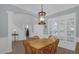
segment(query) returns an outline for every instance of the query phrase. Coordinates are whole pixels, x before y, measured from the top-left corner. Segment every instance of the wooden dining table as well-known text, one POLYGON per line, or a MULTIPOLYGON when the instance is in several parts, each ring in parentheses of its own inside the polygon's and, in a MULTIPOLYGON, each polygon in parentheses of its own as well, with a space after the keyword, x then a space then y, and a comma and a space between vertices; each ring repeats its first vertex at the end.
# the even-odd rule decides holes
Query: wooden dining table
POLYGON ((36 53, 39 53, 40 50, 49 45, 55 42, 54 40, 45 38, 41 38, 41 39, 29 40, 28 41, 29 45, 34 49, 35 49, 36 53))

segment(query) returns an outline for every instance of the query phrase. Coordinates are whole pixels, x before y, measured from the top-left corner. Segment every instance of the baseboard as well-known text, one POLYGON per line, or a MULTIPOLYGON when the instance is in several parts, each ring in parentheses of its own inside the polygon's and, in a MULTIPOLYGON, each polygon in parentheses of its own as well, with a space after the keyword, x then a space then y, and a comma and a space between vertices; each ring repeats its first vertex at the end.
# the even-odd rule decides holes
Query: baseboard
POLYGON ((12 50, 10 50, 6 51, 0 52, 0 54, 7 54, 12 52, 12 50))

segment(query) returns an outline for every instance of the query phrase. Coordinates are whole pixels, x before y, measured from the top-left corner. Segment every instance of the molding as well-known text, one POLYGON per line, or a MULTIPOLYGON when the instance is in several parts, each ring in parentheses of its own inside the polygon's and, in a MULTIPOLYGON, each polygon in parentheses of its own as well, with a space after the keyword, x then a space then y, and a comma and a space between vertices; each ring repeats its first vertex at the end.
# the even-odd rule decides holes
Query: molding
MULTIPOLYGON (((70 9, 75 7, 79 5, 74 5, 76 6, 71 6, 67 8, 64 8, 61 10, 56 11, 52 13, 47 13, 49 14, 45 17, 48 18, 50 16, 59 12, 63 12, 62 11, 70 9)), ((37 14, 36 14, 31 11, 29 11, 25 9, 20 7, 21 6, 13 5, 14 6, 15 6, 24 10, 29 14, 31 14, 33 16, 37 17, 37 14)), ((51 10, 51 12, 52 12, 52 11, 51 10)))
POLYGON ((49 16, 60 12, 73 8, 79 6, 77 5, 75 6, 74 6, 62 9, 62 10, 57 11, 53 13, 50 13, 46 16, 49 16))
POLYGON ((15 6, 15 7, 23 9, 23 10, 27 12, 14 12, 17 13, 28 14, 29 15, 37 18, 36 14, 30 11, 24 9, 18 6, 13 5, 12 3, 12 6, 15 6))

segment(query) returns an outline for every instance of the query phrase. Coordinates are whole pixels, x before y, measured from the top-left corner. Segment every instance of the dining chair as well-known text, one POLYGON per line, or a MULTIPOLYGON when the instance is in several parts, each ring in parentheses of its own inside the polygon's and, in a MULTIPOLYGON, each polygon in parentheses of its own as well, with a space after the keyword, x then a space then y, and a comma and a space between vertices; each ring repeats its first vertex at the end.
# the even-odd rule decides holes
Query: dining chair
POLYGON ((35 48, 31 47, 32 54, 41 54, 41 49, 37 51, 35 48))
POLYGON ((26 55, 28 53, 32 53, 31 48, 28 42, 28 40, 24 40, 23 43, 25 50, 26 55))
POLYGON ((57 51, 58 46, 59 42, 59 39, 56 37, 51 35, 47 38, 50 39, 51 39, 55 41, 55 46, 54 53, 58 52, 57 51))
POLYGON ((51 38, 52 36, 53 35, 49 35, 48 38, 51 38))
POLYGON ((48 54, 55 54, 57 51, 59 40, 60 39, 56 39, 55 42, 54 42, 46 47, 43 48, 43 53, 48 54))
POLYGON ((53 43, 43 48, 43 50, 42 50, 44 54, 49 54, 54 53, 55 48, 55 44, 53 43))
POLYGON ((52 39, 53 41, 57 41, 55 40, 59 38, 56 37, 51 35, 47 38, 50 39, 52 39))
POLYGON ((55 49, 54 53, 57 53, 58 45, 59 43, 59 39, 56 39, 55 45, 55 49))
POLYGON ((32 39, 40 39, 39 36, 33 36, 32 39))

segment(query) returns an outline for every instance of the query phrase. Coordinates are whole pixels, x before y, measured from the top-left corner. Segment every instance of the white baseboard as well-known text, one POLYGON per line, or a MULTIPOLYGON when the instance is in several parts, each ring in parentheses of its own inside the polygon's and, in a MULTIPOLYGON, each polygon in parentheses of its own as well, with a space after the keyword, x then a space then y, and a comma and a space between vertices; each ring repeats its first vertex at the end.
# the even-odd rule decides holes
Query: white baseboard
POLYGON ((8 51, 4 51, 0 52, 0 54, 4 54, 12 52, 12 50, 6 50, 8 51))

